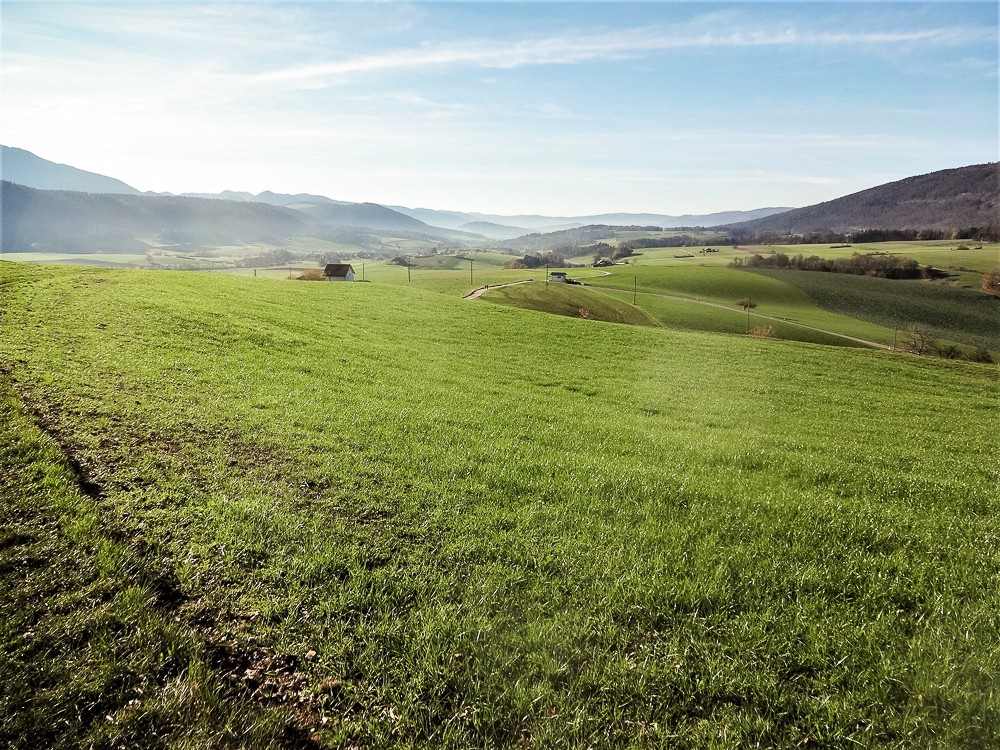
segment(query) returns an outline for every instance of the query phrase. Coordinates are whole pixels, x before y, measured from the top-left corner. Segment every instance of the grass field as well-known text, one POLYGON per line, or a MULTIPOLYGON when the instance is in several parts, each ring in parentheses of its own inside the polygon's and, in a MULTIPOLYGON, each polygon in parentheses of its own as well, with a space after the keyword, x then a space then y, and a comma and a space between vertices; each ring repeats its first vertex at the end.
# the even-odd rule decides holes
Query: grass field
POLYGON ((971 345, 982 345, 991 350, 1000 351, 1000 298, 984 294, 979 291, 923 281, 892 280, 827 273, 796 271, 764 270, 755 272, 794 286, 804 292, 810 300, 823 309, 864 320, 887 328, 896 327, 902 330, 915 324, 927 325, 938 337, 971 345))
POLYGON ((222 275, 107 271, 0 264, 3 471, 16 482, 3 485, 3 660, 0 673, 0 739, 13 747, 148 746, 728 747, 741 746, 988 747, 1000 739, 1000 665, 998 367, 857 350, 605 324, 470 302, 413 288, 374 284, 302 284, 222 275))
POLYGON ((547 286, 541 282, 503 287, 488 292, 483 298, 494 303, 577 318, 636 325, 651 326, 659 325, 655 319, 642 310, 624 301, 581 286, 553 283, 547 286))
POLYGON ((751 311, 750 326, 769 325, 777 337, 831 344, 852 344, 844 339, 819 333, 816 329, 890 345, 893 335, 892 329, 821 308, 803 291, 783 280, 723 267, 701 266, 638 265, 611 268, 611 275, 587 280, 588 285, 601 289, 618 289, 625 298, 634 285, 640 294, 637 298, 638 305, 667 327, 734 333, 746 333, 748 318, 738 302, 748 298, 756 305, 751 311), (726 307, 696 306, 682 300, 690 300, 726 307))
POLYGON ((825 258, 849 257, 854 253, 884 253, 912 258, 924 265, 931 265, 942 270, 957 272, 967 269, 982 274, 991 269, 1000 267, 1000 243, 980 243, 970 240, 937 240, 928 241, 865 243, 848 245, 808 245, 756 246, 746 249, 763 253, 782 252, 790 256, 801 254, 807 257, 814 255, 825 258))

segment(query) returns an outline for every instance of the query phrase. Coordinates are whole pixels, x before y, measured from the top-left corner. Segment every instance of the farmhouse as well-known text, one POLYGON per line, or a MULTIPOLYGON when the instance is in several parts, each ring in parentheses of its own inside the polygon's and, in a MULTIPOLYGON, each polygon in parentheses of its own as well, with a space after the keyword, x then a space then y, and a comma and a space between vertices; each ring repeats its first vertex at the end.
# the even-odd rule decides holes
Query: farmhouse
POLYGON ((554 271, 550 273, 549 279, 553 282, 567 283, 567 272, 563 272, 554 271))
POLYGON ((333 263, 325 265, 324 274, 324 279, 328 281, 354 281, 355 276, 355 272, 352 265, 348 264, 338 264, 333 263))

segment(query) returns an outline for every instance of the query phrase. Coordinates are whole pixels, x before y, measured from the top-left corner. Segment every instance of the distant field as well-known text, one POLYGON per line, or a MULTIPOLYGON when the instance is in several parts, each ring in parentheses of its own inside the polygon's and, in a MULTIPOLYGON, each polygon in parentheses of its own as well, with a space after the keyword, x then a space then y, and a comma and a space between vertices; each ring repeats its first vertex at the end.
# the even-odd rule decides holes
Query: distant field
POLYGON ((963 269, 968 269, 980 275, 991 269, 1000 267, 1000 243, 979 243, 969 240, 942 240, 932 241, 869 243, 845 246, 831 245, 753 246, 752 250, 763 253, 782 252, 791 256, 799 254, 806 256, 815 255, 825 258, 847 257, 854 253, 885 253, 913 258, 922 264, 953 272, 959 272, 963 269), (959 250, 959 246, 966 246, 968 250, 959 250))
POLYGON ((693 328, 703 323, 709 326, 706 330, 726 332, 746 332, 746 314, 738 303, 747 297, 756 305, 751 312, 751 325, 773 325, 777 336, 801 340, 846 343, 841 339, 822 336, 796 326, 780 326, 780 320, 786 321, 885 344, 892 343, 892 329, 821 309, 801 290, 783 281, 735 269, 706 266, 640 266, 610 268, 612 275, 586 281, 596 288, 606 287, 627 291, 635 284, 638 290, 652 294, 670 295, 723 305, 733 312, 696 310, 692 305, 664 305, 663 301, 642 300, 640 306, 654 305, 657 310, 648 310, 664 324, 679 328, 693 328), (761 316, 779 319, 765 321, 761 316))
POLYGON ((633 255, 628 258, 629 264, 642 266, 654 265, 684 267, 691 266, 726 266, 736 257, 745 257, 747 252, 727 246, 714 245, 708 242, 704 244, 691 247, 651 248, 644 248, 635 250, 633 255), (715 253, 700 253, 699 251, 709 247, 719 250, 715 253))
MULTIPOLYGON (((680 747, 995 747, 1000 741, 1000 538, 998 530, 1000 367, 862 350, 585 321, 466 300, 402 284, 315 284, 225 275, 0 265, 0 497, 2 501, 0 743, 13 747, 680 747)), ((720 299, 747 288, 761 293, 761 307, 795 305, 803 293, 773 278, 719 275, 720 299)), ((642 284, 661 289, 679 269, 649 269, 642 284)), ((695 277, 677 283, 708 295, 695 277)))
POLYGON ((866 320, 877 325, 904 329, 917 323, 931 327, 939 337, 972 345, 985 344, 988 349, 1000 351, 1000 298, 976 291, 923 281, 890 280, 829 273, 787 270, 762 270, 754 272, 792 285, 801 290, 815 303, 826 310, 866 320))
POLYGON ((488 292, 483 298, 494 303, 577 318, 645 326, 658 326, 655 319, 642 310, 616 298, 579 286, 556 283, 546 285, 542 282, 500 288, 488 292))
MULTIPOLYGON (((640 293, 637 297, 638 308, 651 316, 662 326, 679 330, 710 332, 745 336, 748 329, 748 317, 742 309, 722 309, 718 306, 702 304, 690 300, 669 298, 652 293, 640 293)), ((778 339, 836 346, 867 346, 863 343, 841 336, 820 331, 804 324, 800 325, 772 317, 751 312, 749 319, 749 330, 766 330, 766 336, 778 339)), ((631 302, 632 296, 630 292, 602 290, 622 302, 631 302)))

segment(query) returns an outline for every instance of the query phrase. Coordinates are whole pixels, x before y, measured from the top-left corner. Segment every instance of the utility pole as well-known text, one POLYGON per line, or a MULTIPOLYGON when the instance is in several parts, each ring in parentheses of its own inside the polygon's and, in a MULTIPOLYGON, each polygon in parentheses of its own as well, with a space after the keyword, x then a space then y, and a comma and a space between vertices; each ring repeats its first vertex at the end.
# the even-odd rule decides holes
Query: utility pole
POLYGON ((366 261, 362 260, 362 281, 365 281, 365 262, 366 261))
POLYGON ((637 278, 638 277, 634 276, 633 291, 633 305, 636 305, 637 289, 637 278))
POLYGON ((470 267, 470 285, 473 284, 473 259, 469 257, 470 267))
POLYGON ((546 290, 548 289, 549 277, 549 267, 547 263, 546 265, 545 280, 545 286, 546 290))
POLYGON ((407 261, 406 263, 407 274, 408 280, 408 284, 411 280, 410 275, 410 270, 411 266, 407 261))
POLYGON ((747 314, 746 332, 749 336, 750 330, 750 310, 756 306, 752 301, 752 299, 749 295, 747 298, 739 303, 745 310, 747 314))

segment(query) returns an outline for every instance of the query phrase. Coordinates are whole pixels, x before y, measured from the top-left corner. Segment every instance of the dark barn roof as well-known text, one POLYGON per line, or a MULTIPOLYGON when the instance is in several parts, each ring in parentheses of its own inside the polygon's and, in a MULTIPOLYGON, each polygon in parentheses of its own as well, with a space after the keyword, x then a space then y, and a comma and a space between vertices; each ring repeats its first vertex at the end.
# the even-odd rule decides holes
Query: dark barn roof
POLYGON ((324 273, 325 276, 347 276, 348 272, 353 272, 353 266, 349 264, 338 264, 332 263, 325 266, 324 273))

